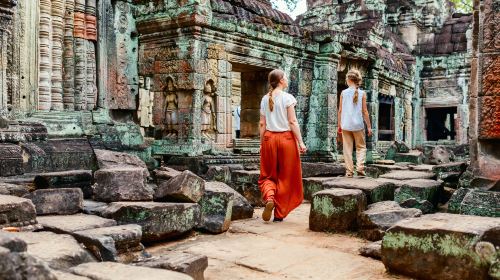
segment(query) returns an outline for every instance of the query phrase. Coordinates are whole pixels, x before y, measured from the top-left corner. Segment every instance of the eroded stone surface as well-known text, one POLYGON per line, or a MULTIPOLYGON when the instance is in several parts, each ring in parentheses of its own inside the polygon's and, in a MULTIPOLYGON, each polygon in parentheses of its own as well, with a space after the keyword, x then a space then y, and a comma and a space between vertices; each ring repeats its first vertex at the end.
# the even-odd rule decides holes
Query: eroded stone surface
POLYGON ((205 181, 190 171, 186 170, 174 177, 167 181, 161 183, 156 190, 153 198, 157 201, 189 202, 193 202, 195 203, 199 202, 202 197, 204 193, 205 185, 205 181))
POLYGON ((498 235, 500 237, 500 220, 495 218, 438 213, 401 221, 387 231, 382 242, 382 259, 388 270, 417 278, 434 279, 487 279, 491 261, 495 258, 494 251, 481 253, 477 246, 487 243, 499 245, 498 235), (444 267, 453 269, 443 269, 444 267))
POLYGON ((500 192, 485 191, 481 190, 474 189, 466 194, 463 199, 460 205, 460 214, 473 215, 495 217, 500 217, 500 192))
POLYGON ((422 179, 431 179, 435 177, 435 174, 429 172, 415 171, 399 170, 397 171, 392 171, 386 174, 381 175, 380 177, 383 178, 401 180, 422 179))
POLYGON ((403 185, 395 191, 394 199, 396 202, 401 203, 408 199, 413 198, 417 200, 426 200, 430 202, 435 206, 437 206, 442 188, 442 183, 439 181, 424 179, 416 179, 412 180, 405 181, 403 185))
POLYGON ((88 214, 94 215, 101 216, 101 213, 107 208, 108 204, 109 203, 95 201, 91 200, 84 200, 83 203, 83 213, 88 214))
POLYGON ((0 195, 9 195, 21 197, 29 192, 28 189, 28 187, 24 185, 20 185, 14 184, 4 183, 0 182, 0 195))
POLYGON ((49 214, 68 215, 75 214, 83 210, 83 193, 81 189, 77 188, 62 188, 58 189, 43 189, 37 190, 26 195, 24 197, 29 199, 34 203, 37 215, 51 215, 49 214))
POLYGON ((146 242, 163 240, 180 235, 191 230, 199 224, 201 217, 201 212, 198 204, 184 203, 170 203, 148 202, 116 202, 110 204, 108 208, 102 213, 104 217, 116 220, 120 224, 137 224, 142 226, 143 235, 142 240, 146 242))
POLYGON ((94 173, 95 180, 94 191, 94 198, 99 201, 109 202, 122 201, 149 201, 153 199, 153 190, 146 182, 148 174, 147 168, 122 167, 124 168, 100 169, 94 173))
POLYGON ((325 163, 317 162, 319 163, 307 162, 302 162, 302 178, 313 177, 322 177, 320 176, 330 177, 344 175, 345 173, 345 167, 346 166, 332 163, 325 163))
POLYGON ((331 187, 329 187, 323 184, 323 183, 328 181, 334 179, 334 177, 310 177, 308 178, 303 178, 304 199, 307 200, 311 201, 314 193, 324 190, 331 187))
POLYGON ((366 257, 370 257, 376 259, 381 259, 382 257, 381 250, 382 244, 382 240, 380 240, 375 242, 369 243, 359 249, 360 256, 361 255, 366 257))
POLYGON ((76 215, 61 215, 43 216, 38 218, 39 222, 43 227, 45 231, 46 230, 52 231, 56 233, 72 233, 78 231, 103 227, 108 227, 116 225, 116 221, 111 219, 107 219, 92 215, 80 214, 76 215))
POLYGON ((102 169, 125 167, 147 168, 147 166, 139 157, 127 153, 111 151, 110 150, 94 149, 94 152, 96 156, 99 168, 102 169))
POLYGON ((19 227, 31 225, 36 224, 36 212, 35 207, 29 199, 6 195, 0 195, 0 227, 19 227))
POLYGON ((313 195, 309 220, 309 228, 314 231, 318 231, 339 232, 356 229, 358 225, 357 221, 359 216, 366 207, 366 198, 364 194, 361 190, 336 188, 318 192, 313 195))
POLYGON ((236 220, 252 218, 253 217, 254 209, 252 205, 248 201, 248 200, 239 193, 226 184, 221 182, 215 182, 206 182, 206 185, 210 184, 217 186, 217 188, 233 194, 233 198, 232 199, 233 203, 232 210, 231 220, 236 220))
POLYGON ((36 175, 34 179, 35 188, 38 189, 65 188, 80 188, 83 192, 85 197, 88 198, 92 196, 92 182, 93 178, 91 170, 70 170, 72 171, 49 172, 36 175))
POLYGON ((232 170, 231 173, 231 182, 230 186, 232 187, 246 198, 250 202, 252 206, 262 206, 263 204, 260 190, 258 186, 258 182, 260 175, 260 170, 232 170))
POLYGON ((198 227, 203 230, 213 233, 221 233, 228 230, 231 222, 233 203, 233 193, 229 191, 222 185, 224 183, 214 182, 207 182, 205 185, 205 192, 199 203, 201 208, 201 221, 198 227))
POLYGON ((393 184, 374 180, 375 179, 369 178, 351 178, 340 177, 328 180, 323 183, 325 189, 333 188, 356 189, 361 190, 365 193, 368 203, 373 203, 381 201, 390 200, 394 199, 394 192, 395 188, 393 184))
POLYGON ((169 251, 169 252, 160 256, 150 258, 136 264, 136 265, 171 270, 183 273, 193 277, 194 280, 204 280, 204 272, 208 265, 208 258, 205 256, 188 253, 173 251, 169 251))
POLYGON ((89 263, 80 265, 71 269, 73 273, 93 279, 106 280, 127 280, 131 279, 142 280, 162 280, 166 279, 173 280, 187 280, 192 279, 190 276, 177 272, 160 269, 128 265, 112 262, 102 262, 98 263, 89 263))

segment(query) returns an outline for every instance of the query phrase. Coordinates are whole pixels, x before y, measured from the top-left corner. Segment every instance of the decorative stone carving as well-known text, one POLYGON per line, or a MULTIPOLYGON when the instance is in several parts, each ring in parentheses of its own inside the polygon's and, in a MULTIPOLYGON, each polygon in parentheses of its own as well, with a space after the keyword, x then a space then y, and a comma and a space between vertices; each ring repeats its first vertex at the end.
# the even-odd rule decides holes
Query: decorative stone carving
POLYGON ((75 65, 74 56, 74 38, 73 34, 74 30, 74 18, 75 0, 65 0, 66 4, 65 9, 66 11, 65 16, 64 39, 63 62, 63 106, 65 110, 74 110, 74 105, 75 101, 74 94, 74 69, 75 65))
POLYGON ((215 136, 216 128, 216 118, 215 103, 214 99, 216 90, 213 81, 209 80, 205 85, 204 90, 204 94, 201 113, 201 124, 202 136, 208 139, 213 140, 215 136))
POLYGON ((65 0, 52 0, 51 12, 52 20, 52 60, 51 91, 51 109, 54 110, 59 111, 63 109, 63 102, 62 97, 63 93, 62 76, 62 70, 63 62, 62 64, 63 46, 64 28, 65 6, 65 0))
POLYGON ((165 101, 165 131, 167 138, 175 138, 178 134, 178 96, 176 93, 172 78, 167 80, 167 85, 165 89, 166 94, 165 101))
POLYGON ((38 108, 40 110, 46 111, 50 110, 51 104, 51 100, 52 56, 52 42, 51 44, 52 33, 51 0, 40 0, 40 9, 39 40, 40 48, 39 63, 40 67, 39 72, 39 85, 38 108))

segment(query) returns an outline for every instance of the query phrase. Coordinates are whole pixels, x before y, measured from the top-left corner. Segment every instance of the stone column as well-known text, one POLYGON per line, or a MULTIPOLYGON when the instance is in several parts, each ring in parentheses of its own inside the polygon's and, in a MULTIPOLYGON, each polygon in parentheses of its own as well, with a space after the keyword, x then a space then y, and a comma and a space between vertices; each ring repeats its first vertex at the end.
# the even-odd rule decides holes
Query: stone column
POLYGON ((325 155, 331 155, 336 152, 337 124, 337 71, 340 57, 336 54, 321 54, 316 57, 314 65, 312 88, 312 93, 309 102, 309 115, 307 121, 306 132, 306 143, 311 153, 315 153, 325 155))
POLYGON ((51 87, 51 110, 62 111, 63 107, 63 101, 62 97, 63 93, 62 75, 63 63, 62 59, 63 51, 64 26, 65 10, 65 0, 51 0, 52 33, 52 64, 51 87))
POLYGON ((379 73, 378 69, 372 69, 367 72, 366 78, 365 76, 364 81, 364 89, 367 94, 367 105, 372 126, 372 137, 366 137, 367 150, 367 162, 373 162, 374 152, 377 158, 378 154, 377 152, 378 132, 378 99, 379 91, 378 87, 379 81, 379 73))
POLYGON ((404 109, 404 121, 405 141, 408 145, 412 146, 413 141, 412 136, 413 138, 412 128, 413 130, 412 119, 413 115, 412 102, 412 91, 410 90, 404 90, 404 99, 403 103, 404 109))
POLYGON ((73 111, 75 107, 75 92, 74 88, 75 84, 74 79, 75 70, 74 47, 74 20, 75 0, 65 0, 65 11, 66 9, 64 24, 64 39, 63 44, 64 48, 63 53, 63 65, 64 69, 63 76, 63 103, 64 109, 69 111, 73 111))
POLYGON ((496 0, 485 0, 481 2, 475 1, 473 16, 474 20, 473 34, 473 57, 471 65, 471 87, 469 103, 470 105, 470 138, 471 160, 474 176, 483 178, 483 182, 490 181, 500 181, 500 75, 500 33, 500 3, 496 0))
POLYGON ((9 41, 11 38, 12 22, 14 11, 17 1, 13 0, 0 0, 0 115, 3 115, 7 114, 7 104, 8 98, 7 94, 8 90, 7 70, 8 56, 9 55, 8 50, 9 41))

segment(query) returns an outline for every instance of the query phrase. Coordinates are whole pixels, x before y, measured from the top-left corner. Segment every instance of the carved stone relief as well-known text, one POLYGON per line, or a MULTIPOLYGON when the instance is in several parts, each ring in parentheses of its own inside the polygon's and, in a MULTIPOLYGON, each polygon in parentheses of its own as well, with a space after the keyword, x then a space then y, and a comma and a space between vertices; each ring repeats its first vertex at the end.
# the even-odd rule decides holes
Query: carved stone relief
POLYGON ((214 140, 215 138, 216 126, 215 95, 216 89, 213 81, 209 80, 205 85, 204 89, 204 93, 202 105, 201 116, 201 126, 202 136, 207 139, 214 140))

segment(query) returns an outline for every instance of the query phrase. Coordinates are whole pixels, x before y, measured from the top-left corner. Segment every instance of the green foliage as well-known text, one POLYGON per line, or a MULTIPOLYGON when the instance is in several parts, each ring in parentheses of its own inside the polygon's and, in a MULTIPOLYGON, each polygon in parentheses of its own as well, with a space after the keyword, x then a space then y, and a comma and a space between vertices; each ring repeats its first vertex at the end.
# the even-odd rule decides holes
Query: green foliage
POLYGON ((451 1, 455 6, 455 8, 457 12, 466 13, 471 13, 473 9, 473 1, 471 0, 451 0, 451 1))

